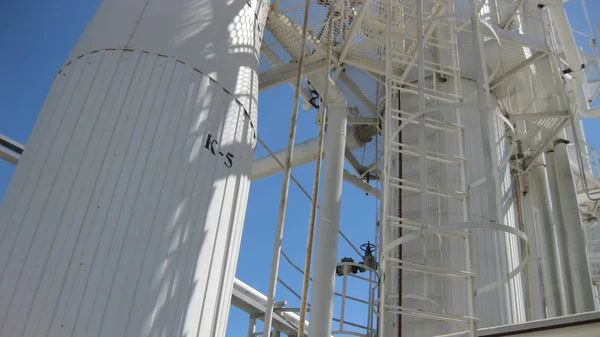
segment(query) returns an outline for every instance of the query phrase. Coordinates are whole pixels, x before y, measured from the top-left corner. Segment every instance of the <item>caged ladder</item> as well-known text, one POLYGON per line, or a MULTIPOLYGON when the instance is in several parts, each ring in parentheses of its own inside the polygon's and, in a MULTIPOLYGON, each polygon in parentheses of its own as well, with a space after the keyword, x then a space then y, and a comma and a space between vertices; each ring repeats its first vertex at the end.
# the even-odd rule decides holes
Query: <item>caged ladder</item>
MULTIPOLYGON (((411 319, 426 319, 432 326, 431 335, 467 330, 464 335, 477 336, 477 320, 474 313, 474 274, 471 270, 469 226, 456 226, 455 230, 444 228, 444 224, 455 223, 469 224, 467 169, 467 160, 464 156, 464 128, 461 124, 461 109, 469 106, 462 98, 459 61, 457 25, 461 22, 454 10, 452 0, 428 1, 425 8, 423 0, 386 0, 385 85, 383 123, 382 175, 383 195, 381 211, 380 246, 381 283, 379 288, 379 337, 395 336, 397 329, 410 329, 411 319), (453 245, 462 245, 462 253, 449 263, 442 253, 442 245, 435 247, 431 243, 441 237, 454 241, 453 245), (461 312, 446 312, 444 302, 448 292, 459 292, 465 307, 461 312), (426 60, 425 54, 427 49, 437 51, 440 61, 426 60)), ((474 46, 480 41, 477 11, 473 0, 470 19, 474 46)))

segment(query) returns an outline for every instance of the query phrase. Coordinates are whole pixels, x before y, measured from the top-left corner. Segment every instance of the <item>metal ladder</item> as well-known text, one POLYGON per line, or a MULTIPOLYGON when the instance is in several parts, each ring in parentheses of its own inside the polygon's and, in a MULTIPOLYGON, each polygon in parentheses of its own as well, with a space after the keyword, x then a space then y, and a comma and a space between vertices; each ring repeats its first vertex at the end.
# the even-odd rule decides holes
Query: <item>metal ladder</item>
POLYGON ((382 182, 383 192, 380 237, 380 264, 381 280, 379 288, 379 337, 395 336, 395 330, 402 327, 402 317, 413 317, 439 322, 437 334, 452 332, 454 326, 467 325, 467 336, 477 336, 477 320, 474 316, 474 275, 471 271, 469 232, 465 231, 450 231, 442 228, 449 221, 465 223, 469 221, 467 173, 467 159, 463 157, 464 128, 461 124, 462 97, 458 59, 456 25, 452 0, 437 1, 433 7, 423 8, 423 0, 387 0, 387 30, 385 46, 386 74, 385 78, 382 182), (435 277, 443 289, 446 279, 460 279, 467 307, 464 313, 447 313, 444 309, 445 290, 437 300, 428 288, 429 282, 435 286, 435 277), (460 259, 459 268, 442 268, 442 248, 431 249, 431 241, 443 236, 464 246, 464 257, 454 256, 454 260, 460 259), (422 285, 414 287, 423 294, 410 293, 412 289, 399 290, 398 284, 404 274, 411 274, 422 285), (426 47, 434 48, 449 56, 440 60, 452 60, 445 64, 425 60, 426 47), (433 35, 437 25, 448 33, 449 41, 433 35), (417 72, 417 84, 407 81, 408 74, 413 67, 417 72), (411 27, 416 27, 416 36, 410 41, 411 27), (458 211, 442 213, 441 204, 448 210, 453 209, 458 211), (413 107, 405 108, 403 102, 408 100, 413 107), (451 176, 459 177, 458 181, 449 181, 451 176), (403 302, 422 303, 411 306, 403 302), (435 138, 432 145, 427 138, 435 138), (420 247, 421 254, 413 254, 420 247), (437 212, 438 221, 432 221, 437 212))

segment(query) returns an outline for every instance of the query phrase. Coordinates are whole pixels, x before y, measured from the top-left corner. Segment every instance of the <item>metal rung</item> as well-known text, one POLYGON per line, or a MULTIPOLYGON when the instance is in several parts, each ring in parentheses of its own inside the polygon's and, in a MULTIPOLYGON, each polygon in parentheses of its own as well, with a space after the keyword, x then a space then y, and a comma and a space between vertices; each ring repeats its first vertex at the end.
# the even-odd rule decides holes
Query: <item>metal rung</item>
MULTIPOLYGON (((448 7, 449 5, 447 1, 439 0, 428 0, 432 3, 437 4, 444 7, 448 7)), ((404 3, 400 3, 392 2, 392 7, 400 7, 400 9, 407 9, 403 6, 401 5, 404 3)), ((423 12, 424 16, 426 14, 425 9, 423 12)), ((416 16, 416 15, 417 14, 413 15, 416 16)), ((416 9, 415 12, 416 14, 416 9)))
MULTIPOLYGON (((410 186, 396 184, 390 183, 390 187, 397 188, 408 191, 419 192, 420 192, 420 190, 419 188, 409 187, 410 186)), ((428 192, 429 195, 443 196, 441 194, 428 192)))
MULTIPOLYGON (((463 192, 443 189, 432 186, 427 186, 427 191, 428 193, 446 197, 451 198, 462 200, 463 197, 467 195, 463 192)), ((414 182, 401 178, 393 177, 389 177, 390 180, 394 180, 398 184, 392 183, 389 185, 398 185, 393 187, 401 188, 406 187, 417 189, 417 192, 420 192, 420 183, 414 182)))
POLYGON ((430 4, 431 3, 437 4, 441 6, 448 7, 449 5, 450 4, 446 1, 440 0, 429 0, 430 4))
POLYGON ((385 306, 390 309, 390 313, 394 313, 399 314, 410 316, 417 317, 429 318, 442 321, 462 323, 469 323, 479 320, 473 317, 456 315, 439 313, 416 309, 411 309, 400 306, 390 305, 385 306))
MULTIPOLYGON (((408 186, 406 184, 402 184, 390 183, 390 187, 419 193, 421 192, 420 188, 408 186)), ((427 190, 428 195, 433 195, 457 200, 462 201, 464 197, 458 196, 454 196, 449 194, 445 194, 440 192, 433 191, 427 190)), ((460 192, 453 192, 457 194, 460 192)))
MULTIPOLYGON (((431 88, 425 88, 425 91, 430 93, 447 95, 447 96, 456 98, 457 99, 462 101, 463 97, 459 95, 450 93, 437 91, 431 88)), ((394 78, 392 78, 392 84, 399 84, 406 87, 411 87, 417 90, 419 89, 419 88, 418 84, 414 84, 409 82, 407 82, 394 78)))
MULTIPOLYGON (((418 231, 424 228, 420 222, 410 220, 390 215, 386 215, 386 219, 389 219, 388 225, 404 229, 418 231), (391 220, 395 223, 390 223, 391 220)), ((457 231, 452 231, 454 232, 440 234, 441 236, 448 237, 463 239, 471 234, 467 232, 457 231)))
MULTIPOLYGON (((435 100, 446 103, 450 103, 453 104, 457 102, 456 100, 449 99, 442 97, 437 96, 426 93, 424 93, 424 96, 429 99, 435 100)), ((395 90, 402 92, 411 93, 409 94, 419 95, 419 92, 415 90, 410 89, 396 86, 392 86, 392 89, 395 90)))
MULTIPOLYGON (((427 150, 426 153, 428 155, 436 156, 440 158, 453 159, 457 161, 457 163, 462 162, 467 162, 467 158, 451 155, 449 155, 435 151, 427 150)), ((419 148, 414 146, 403 143, 396 142, 392 142, 392 145, 404 148, 415 150, 419 150, 419 148)))
MULTIPOLYGON (((393 30, 392 36, 393 42, 403 42, 403 40, 407 40, 418 41, 417 36, 411 34, 414 32, 409 32, 403 31, 400 27, 393 30), (396 38, 401 37, 401 40, 396 38)), ((431 37, 425 41, 425 45, 435 47, 439 49, 452 51, 459 44, 449 41, 443 41, 443 44, 437 43, 432 41, 431 37)), ((369 20, 368 25, 374 28, 378 28, 385 29, 384 24, 378 23, 372 20, 369 20)), ((387 42, 384 36, 378 36, 371 38, 375 43, 385 43, 387 42)))
MULTIPOLYGON (((448 97, 456 99, 453 102, 461 101, 464 98, 459 95, 454 94, 445 92, 437 91, 431 88, 425 88, 425 93, 433 94, 434 95, 439 95, 436 97, 440 97, 444 98, 448 97)), ((392 79, 392 82, 393 88, 400 88, 404 89, 411 88, 415 90, 419 90, 418 85, 396 79, 392 79)))
MULTIPOLYGON (((434 161, 438 161, 444 163, 459 165, 467 162, 467 159, 459 156, 448 155, 441 153, 429 150, 425 151, 428 158, 426 158, 434 161)), ((414 146, 408 145, 404 143, 394 142, 390 144, 399 148, 391 148, 396 152, 405 153, 411 155, 418 156, 422 155, 418 152, 419 148, 414 146), (405 152, 399 152, 403 150, 405 152)))
MULTIPOLYGON (((428 66, 424 66, 424 69, 433 72, 443 74, 449 76, 453 76, 452 72, 450 72, 435 68, 428 66)), ((399 59, 393 59, 392 62, 408 65, 411 65, 416 67, 419 65, 415 62, 407 61, 399 59)), ((398 57, 405 54, 395 53, 398 57)))
MULTIPOLYGON (((401 10, 402 12, 403 17, 408 17, 415 18, 416 20, 417 14, 416 9, 410 12, 407 12, 407 8, 408 7, 404 6, 404 3, 398 2, 392 2, 391 5, 391 9, 401 10)), ((440 0, 429 0, 430 3, 437 4, 445 8, 449 6, 448 3, 444 2, 440 0)), ((435 15, 435 12, 431 12, 427 11, 424 8, 423 13, 424 18, 435 15)))
POLYGON ((419 230, 423 229, 422 224, 418 222, 399 217, 389 215, 385 215, 388 220, 394 221, 394 224, 390 223, 390 225, 392 225, 396 227, 404 228, 414 230, 419 230))
MULTIPOLYGON (((424 41, 425 45, 435 47, 441 49, 447 50, 451 50, 459 44, 449 41, 441 41, 433 37, 430 37, 424 41), (440 41, 438 44, 435 40, 440 41)), ((402 42, 402 40, 407 40, 418 41, 417 36, 406 32, 400 31, 396 31, 398 32, 393 32, 393 37, 400 37, 403 39, 397 40, 393 40, 393 42, 402 42)), ((445 25, 445 24, 438 22, 437 21, 436 25, 445 25)), ((400 30, 402 29, 397 29, 400 30)))
MULTIPOLYGON (((449 76, 453 76, 453 71, 459 71, 461 70, 455 67, 445 66, 438 63, 427 61, 423 62, 427 65, 424 69, 430 70, 431 71, 445 74, 449 76)), ((391 60, 394 62, 398 62, 415 66, 419 65, 415 62, 406 61, 403 59, 412 59, 411 55, 408 55, 400 52, 394 51, 392 55, 398 56, 404 60, 400 60, 395 59, 391 60)))
POLYGON ((389 262, 396 263, 400 264, 396 268, 415 272, 419 272, 425 274, 435 275, 450 278, 463 279, 467 280, 475 276, 475 273, 464 271, 460 271, 431 266, 415 263, 403 261, 403 260, 390 257, 385 257, 384 261, 389 262))
MULTIPOLYGON (((465 128, 460 125, 454 123, 450 123, 444 122, 431 118, 425 117, 426 124, 425 124, 427 128, 443 131, 447 131, 456 133, 465 128)), ((397 109, 392 108, 391 111, 401 115, 399 116, 391 116, 392 119, 401 121, 405 121, 409 119, 409 118, 401 116, 403 114, 407 115, 411 115, 411 113, 397 109)), ((410 124, 419 124, 419 122, 415 120, 411 120, 410 124)))
MULTIPOLYGON (((456 161, 448 160, 427 155, 427 159, 433 161, 448 164, 460 165, 460 163, 456 161)), ((406 150, 402 150, 398 148, 392 148, 391 150, 397 153, 407 154, 413 156, 418 157, 422 156, 417 152, 414 152, 406 150)))
MULTIPOLYGON (((368 329, 368 327, 354 323, 353 323, 350 321, 348 321, 344 320, 343 324, 346 325, 356 327, 362 329, 368 329)), ((332 318, 332 321, 338 322, 338 323, 342 321, 338 318, 332 318)), ((341 333, 344 331, 337 331, 341 333)), ((335 332, 335 331, 331 333, 334 334, 335 332)))

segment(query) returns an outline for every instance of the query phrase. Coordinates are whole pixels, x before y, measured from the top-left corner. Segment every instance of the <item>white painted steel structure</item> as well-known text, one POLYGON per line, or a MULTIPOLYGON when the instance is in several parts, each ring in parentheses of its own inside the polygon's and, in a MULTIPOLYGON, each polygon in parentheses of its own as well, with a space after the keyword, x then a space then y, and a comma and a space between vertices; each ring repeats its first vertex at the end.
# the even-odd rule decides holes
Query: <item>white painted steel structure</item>
MULTIPOLYGON (((19 164, 0 209, 0 336, 174 335, 223 337, 230 301, 250 314, 247 336, 293 334, 299 330, 300 317, 293 312, 309 311, 308 336, 350 335, 367 337, 512 334, 537 335, 527 330, 550 324, 563 330, 561 321, 524 322, 600 310, 600 237, 597 224, 600 195, 600 159, 586 141, 579 118, 597 117, 598 109, 589 107, 600 91, 599 59, 591 26, 584 47, 574 38, 561 0, 315 0, 305 12, 305 0, 203 1, 104 0, 55 80, 26 148, 0 136, 0 158, 19 164), (281 250, 287 195, 291 168, 312 162, 317 157, 325 159, 310 304, 300 302, 299 292, 279 277, 280 256, 303 277, 303 270, 281 250), (234 278, 250 182, 281 172, 285 173, 268 297, 234 278), (327 108, 325 151, 321 152, 316 138, 294 146, 296 103, 287 148, 251 162, 256 144, 257 92, 304 77, 307 83, 296 82, 296 98, 311 96, 327 108), (378 265, 366 265, 370 253, 360 253, 339 228, 342 179, 377 198, 379 211, 365 235, 376 233, 378 265), (358 262, 337 261, 339 232, 358 255, 358 262), (291 292, 301 309, 275 300, 278 283, 291 292), (354 304, 367 308, 362 319, 356 319, 354 304), (266 331, 257 332, 256 320, 265 320, 266 331), (364 267, 365 274, 350 273, 364 267)), ((575 336, 591 336, 596 320, 579 329, 568 329, 575 336)), ((575 315, 563 322, 588 320, 575 315)))

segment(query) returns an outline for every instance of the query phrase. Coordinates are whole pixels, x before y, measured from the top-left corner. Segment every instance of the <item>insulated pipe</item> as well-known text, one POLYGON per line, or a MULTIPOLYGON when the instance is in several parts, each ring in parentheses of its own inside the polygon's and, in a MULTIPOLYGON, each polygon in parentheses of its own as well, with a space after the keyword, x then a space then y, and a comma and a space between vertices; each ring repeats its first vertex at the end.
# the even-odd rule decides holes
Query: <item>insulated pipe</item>
POLYGON ((536 201, 540 207, 541 219, 536 219, 535 223, 537 228, 538 238, 541 249, 538 253, 540 260, 542 271, 542 277, 544 284, 544 296, 546 301, 548 317, 556 317, 565 315, 564 285, 562 280, 560 259, 558 247, 557 243, 556 222, 560 220, 555 217, 553 208, 557 209, 557 205, 552 202, 550 195, 546 167, 545 156, 541 155, 539 161, 540 163, 532 167, 531 173, 532 181, 532 191, 537 197, 536 201))
POLYGON ((364 181, 360 178, 344 169, 343 175, 343 179, 350 184, 368 194, 378 199, 382 198, 381 197, 381 191, 374 186, 364 181))
POLYGON ((570 286, 564 276, 566 272, 566 251, 564 245, 564 235, 563 231, 564 227, 564 223, 561 205, 561 199, 558 184, 558 177, 556 172, 555 157, 555 150, 551 150, 546 153, 546 165, 548 184, 548 189, 550 197, 550 202, 552 214, 556 227, 556 246, 558 254, 558 258, 556 262, 560 267, 560 282, 562 283, 563 295, 562 315, 574 314, 572 295, 570 290, 570 286))
MULTIPOLYGON (((294 145, 294 155, 292 161, 292 167, 296 167, 304 165, 314 161, 316 158, 318 150, 317 147, 317 138, 313 138, 294 145)), ((283 169, 279 163, 270 155, 264 156, 254 160, 252 168, 252 172, 250 178, 252 181, 268 177, 283 171, 283 169)), ((283 149, 283 150, 275 152, 275 157, 282 163, 284 162, 287 151, 287 149, 283 149)))
MULTIPOLYGON (((325 177, 321 191, 319 217, 317 235, 311 306, 309 336, 319 337, 331 335, 335 281, 335 269, 337 262, 337 251, 342 188, 343 182, 344 160, 347 124, 347 109, 344 97, 331 79, 329 79, 328 116, 327 132, 325 148, 326 156, 324 171, 325 177)), ((309 79, 317 91, 324 92, 325 82, 321 76, 309 79)))
MULTIPOLYGON (((267 300, 267 296, 238 279, 236 278, 233 285, 234 293, 239 293, 246 296, 260 305, 266 307, 267 300)), ((278 314, 297 328, 299 325, 299 316, 293 313, 288 311, 282 311, 278 314)), ((310 322, 306 321, 304 326, 308 327, 310 322)))
MULTIPOLYGON (((250 179, 253 181, 268 177, 281 172, 283 169, 279 163, 270 154, 259 158, 254 161, 250 179)), ((313 138, 298 144, 294 146, 294 156, 292 162, 292 167, 296 167, 307 164, 315 160, 317 155, 317 138, 313 138)), ((366 193, 373 196, 379 200, 381 191, 374 186, 364 181, 350 172, 344 170, 343 175, 343 179, 347 182, 366 193)), ((274 153, 275 157, 282 163, 286 152, 285 149, 274 153)))
POLYGON ((567 150, 567 145, 563 140, 555 145, 554 150, 555 155, 554 162, 557 179, 561 210, 563 221, 559 230, 562 250, 561 254, 565 257, 565 268, 563 268, 563 277, 568 290, 572 295, 572 301, 569 306, 572 314, 594 311, 595 309, 594 299, 588 263, 585 241, 585 235, 582 224, 574 179, 567 150))

